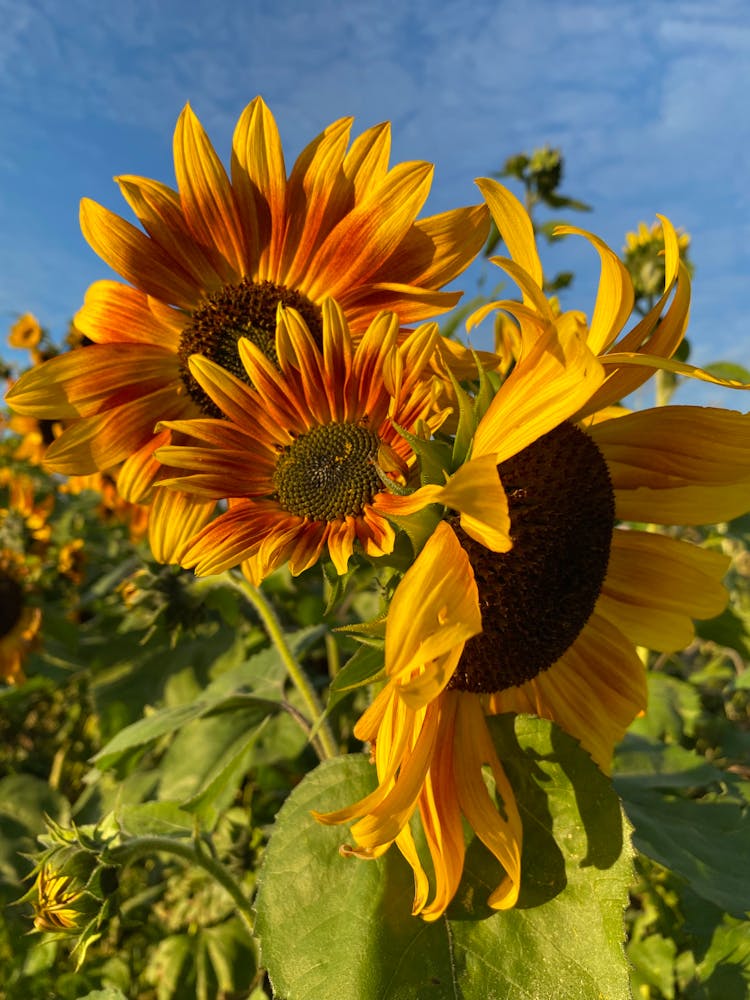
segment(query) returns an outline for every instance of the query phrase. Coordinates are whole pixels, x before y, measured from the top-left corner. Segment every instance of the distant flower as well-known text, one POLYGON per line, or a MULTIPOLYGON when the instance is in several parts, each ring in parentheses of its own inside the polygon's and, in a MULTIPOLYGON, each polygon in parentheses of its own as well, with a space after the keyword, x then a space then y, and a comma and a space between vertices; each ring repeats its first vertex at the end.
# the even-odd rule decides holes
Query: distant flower
MULTIPOLYGON (((665 243, 663 227, 656 221, 650 227, 640 221, 637 231, 626 233, 624 250, 624 261, 633 282, 636 298, 648 298, 660 295, 664 287, 665 265, 664 251, 665 243)), ((690 235, 682 232, 677 234, 678 247, 682 258, 688 268, 692 269, 687 259, 687 253, 690 243, 690 235)))
POLYGON ((9 346, 18 349, 32 350, 38 346, 43 337, 43 331, 36 317, 30 313, 25 313, 12 325, 8 339, 9 346))
POLYGON ((28 573, 23 557, 8 549, 0 549, 0 681, 11 685, 20 683, 24 680, 23 661, 36 642, 41 624, 41 610, 29 604, 27 583, 28 573))
MULTIPOLYGON (((460 293, 438 291, 467 267, 483 244, 489 226, 485 206, 464 208, 417 220, 430 188, 433 167, 417 161, 388 168, 390 129, 386 123, 367 130, 348 147, 351 118, 333 122, 302 151, 288 177, 275 120, 258 97, 244 111, 235 129, 230 180, 191 108, 181 113, 175 133, 174 154, 178 191, 144 177, 120 176, 119 187, 144 228, 144 233, 91 200, 82 202, 81 221, 84 235, 102 258, 131 284, 100 280, 90 288, 74 326, 94 345, 61 356, 22 377, 7 396, 16 412, 66 421, 65 429, 46 454, 48 468, 67 474, 85 474, 121 466, 117 488, 133 503, 148 498, 160 471, 153 452, 172 438, 169 429, 154 433, 156 422, 217 416, 217 407, 190 369, 189 358, 196 353, 246 380, 236 344, 246 337, 275 365, 274 338, 278 303, 297 309, 321 344, 321 304, 326 297, 336 297, 356 337, 383 308, 398 311, 401 323, 412 323, 454 306, 460 293)), ((151 515, 164 524, 185 518, 184 501, 173 490, 151 515)))
POLYGON ((84 548, 84 541, 77 537, 61 546, 58 555, 57 571, 62 575, 78 586, 83 582, 86 559, 86 554, 84 548))

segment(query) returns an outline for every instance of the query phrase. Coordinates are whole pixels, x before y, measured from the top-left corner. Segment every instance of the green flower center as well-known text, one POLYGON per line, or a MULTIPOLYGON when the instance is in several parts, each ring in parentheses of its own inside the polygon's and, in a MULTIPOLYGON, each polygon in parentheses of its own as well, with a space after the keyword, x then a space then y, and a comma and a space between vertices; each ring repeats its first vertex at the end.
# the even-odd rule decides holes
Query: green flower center
POLYGON ((280 453, 273 479, 277 500, 281 507, 290 513, 318 521, 343 520, 347 515, 356 516, 384 488, 376 470, 379 442, 378 436, 361 424, 336 422, 314 427, 298 437, 280 453))
POLYGON ((450 687, 475 693, 495 693, 526 682, 553 665, 573 644, 591 615, 606 575, 615 520, 614 497, 606 461, 590 437, 567 421, 497 467, 508 497, 513 548, 506 554, 493 553, 457 529, 458 536, 472 564, 478 588, 484 631, 467 642, 450 687))
POLYGON ((0 569, 0 640, 9 635, 20 621, 25 604, 24 591, 19 581, 4 571, 0 569))
POLYGON ((189 394, 206 416, 222 417, 221 411, 205 392, 190 372, 188 362, 191 355, 200 354, 212 360, 246 383, 252 384, 239 356, 238 345, 239 338, 248 338, 274 364, 278 364, 275 345, 277 307, 279 303, 292 307, 299 312, 317 341, 322 342, 322 310, 301 293, 270 281, 254 282, 245 277, 238 284, 228 285, 206 296, 192 315, 190 324, 183 330, 178 351, 181 376, 189 394))

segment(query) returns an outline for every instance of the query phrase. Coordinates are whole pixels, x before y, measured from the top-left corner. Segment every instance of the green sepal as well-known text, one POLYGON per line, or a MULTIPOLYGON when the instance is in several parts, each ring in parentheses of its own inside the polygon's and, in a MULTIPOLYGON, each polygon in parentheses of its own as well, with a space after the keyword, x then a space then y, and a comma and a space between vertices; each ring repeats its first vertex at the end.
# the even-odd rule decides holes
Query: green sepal
POLYGON ((382 642, 375 644, 361 645, 335 677, 330 688, 326 711, 330 712, 333 707, 346 696, 358 689, 379 681, 385 676, 384 659, 384 646, 382 642))
MULTIPOLYGON (((446 480, 446 475, 451 466, 451 458, 450 447, 447 442, 436 439, 427 440, 412 434, 404 428, 394 422, 394 426, 399 433, 408 443, 419 459, 421 485, 433 484, 442 486, 446 480)), ((402 494, 397 490, 392 490, 400 495, 405 495, 412 491, 406 490, 402 494)))

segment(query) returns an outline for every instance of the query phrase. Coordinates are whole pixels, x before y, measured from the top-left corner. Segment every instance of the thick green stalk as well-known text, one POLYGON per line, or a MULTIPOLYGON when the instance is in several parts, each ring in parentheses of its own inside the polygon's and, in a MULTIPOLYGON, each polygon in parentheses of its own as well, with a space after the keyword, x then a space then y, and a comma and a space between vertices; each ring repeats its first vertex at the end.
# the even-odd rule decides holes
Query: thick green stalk
POLYGON ((330 727, 324 716, 323 708, 310 681, 291 650, 274 610, 260 588, 254 586, 242 577, 228 576, 229 582, 244 595, 257 612, 271 640, 277 648, 289 676, 303 700, 310 717, 316 737, 312 738, 321 761, 338 756, 338 750, 330 727))

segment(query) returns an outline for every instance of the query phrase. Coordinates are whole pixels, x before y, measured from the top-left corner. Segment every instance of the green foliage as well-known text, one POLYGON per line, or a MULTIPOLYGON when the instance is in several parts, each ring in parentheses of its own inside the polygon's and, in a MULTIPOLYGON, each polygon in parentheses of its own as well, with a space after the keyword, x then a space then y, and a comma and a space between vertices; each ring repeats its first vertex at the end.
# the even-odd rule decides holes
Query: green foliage
MULTIPOLYGON (((15 1000, 269 1000, 272 982, 279 1000, 471 998, 694 1000, 740 1000, 750 994, 750 866, 748 862, 750 790, 750 515, 727 525, 678 535, 731 554, 730 605, 720 617, 698 624, 696 641, 682 654, 649 659, 649 713, 635 721, 616 753, 612 783, 571 738, 548 722, 524 717, 491 719, 488 725, 519 805, 524 827, 523 880, 518 907, 500 914, 485 903, 503 872, 476 836, 469 844, 462 886, 444 917, 430 924, 412 916, 413 874, 395 847, 374 862, 339 855, 348 831, 315 823, 309 811, 345 807, 374 788, 374 772, 352 730, 383 676, 384 614, 397 580, 423 542, 431 514, 383 560, 354 559, 345 577, 323 564, 294 578, 285 570, 273 574, 254 603, 237 575, 197 581, 189 572, 156 565, 126 516, 104 509, 96 491, 71 492, 16 453, 19 438, 8 432, 1 443, 10 482, 27 478, 42 525, 15 510, 0 518, 0 544, 25 558, 31 602, 42 612, 41 638, 25 659, 26 681, 0 691, 0 998, 15 1000), (84 891, 101 902, 102 870, 116 872, 92 935, 29 933, 39 902, 29 883, 35 866, 45 860, 75 866, 84 891), (290 660, 303 665, 313 700, 327 704, 318 718, 289 673, 290 660), (316 752, 327 732, 342 755, 317 766, 316 752), (279 626, 275 639, 261 613, 264 606, 279 626)), ((499 175, 519 180, 528 209, 554 216, 533 223, 549 243, 562 216, 589 206, 560 192, 564 166, 560 152, 547 147, 510 158, 499 175)), ((476 423, 489 405, 498 379, 478 365, 473 398, 459 385, 456 435, 415 442, 425 482, 438 482, 468 456, 476 423)), ((658 239, 645 231, 625 255, 641 313, 649 309, 664 274, 658 239)), ((720 377, 750 380, 743 366, 718 361, 707 369, 720 377)), ((573 274, 563 270, 544 282, 548 294, 569 288, 573 274)), ((480 296, 446 321, 449 334, 486 296, 480 296)), ((659 401, 667 401, 679 380, 660 372, 659 401)), ((502 236, 493 229, 485 253, 495 253, 502 236)), ((430 868, 417 823, 417 844, 430 868)))
POLYGON ((564 996, 573 1000, 603 995, 613 1000, 629 997, 628 975, 623 960, 622 914, 632 876, 630 850, 617 799, 607 781, 575 741, 546 721, 524 717, 491 719, 496 746, 518 798, 524 825, 523 884, 517 908, 493 915, 485 901, 502 877, 500 866, 476 838, 469 845, 463 882, 445 917, 428 925, 411 917, 412 871, 394 850, 375 862, 341 857, 336 850, 346 837, 339 828, 322 827, 310 818, 310 809, 330 810, 342 807, 373 790, 373 768, 361 757, 342 757, 322 764, 294 790, 279 813, 260 874, 256 927, 261 939, 261 955, 278 996, 312 1000, 325 996, 355 996, 360 1000, 431 996, 436 1000, 507 995, 545 1000, 564 996))

